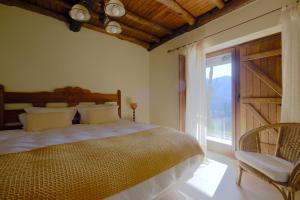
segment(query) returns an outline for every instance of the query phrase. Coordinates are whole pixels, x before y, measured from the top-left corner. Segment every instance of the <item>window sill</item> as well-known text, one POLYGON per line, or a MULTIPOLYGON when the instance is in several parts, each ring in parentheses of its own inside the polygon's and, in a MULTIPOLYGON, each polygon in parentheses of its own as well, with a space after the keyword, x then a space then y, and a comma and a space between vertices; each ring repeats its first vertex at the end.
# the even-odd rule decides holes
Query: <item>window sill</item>
POLYGON ((232 141, 230 140, 223 139, 215 137, 209 136, 207 136, 207 140, 223 144, 230 146, 232 146, 232 141))

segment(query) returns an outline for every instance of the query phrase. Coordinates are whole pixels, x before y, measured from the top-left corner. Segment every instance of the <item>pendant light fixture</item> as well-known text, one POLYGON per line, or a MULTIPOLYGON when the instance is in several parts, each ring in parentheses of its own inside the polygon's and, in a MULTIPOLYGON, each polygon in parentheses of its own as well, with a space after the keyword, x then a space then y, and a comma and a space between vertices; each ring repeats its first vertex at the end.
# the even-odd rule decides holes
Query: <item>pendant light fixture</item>
POLYGON ((80 4, 74 4, 76 5, 72 6, 71 10, 69 12, 70 17, 74 20, 77 21, 82 22, 86 22, 90 20, 91 16, 88 9, 84 6, 80 4))
POLYGON ((117 22, 115 21, 112 21, 108 22, 108 23, 105 28, 106 32, 112 34, 120 34, 122 31, 121 25, 117 22))
POLYGON ((105 12, 108 16, 115 17, 121 17, 125 15, 126 11, 123 3, 119 0, 109 0, 107 4, 106 2, 105 8, 105 12))
MULTIPOLYGON (((119 34, 122 32, 122 28, 120 24, 112 19, 110 19, 110 17, 112 18, 125 16, 126 12, 124 5, 120 0, 108 0, 107 3, 101 3, 100 6, 101 6, 99 14, 99 19, 105 28, 106 32, 110 34, 119 34)), ((71 10, 69 12, 70 17, 77 22, 86 22, 90 20, 91 18, 91 14, 89 11, 93 12, 93 5, 94 5, 92 0, 82 0, 81 3, 76 4, 72 6, 71 10)))

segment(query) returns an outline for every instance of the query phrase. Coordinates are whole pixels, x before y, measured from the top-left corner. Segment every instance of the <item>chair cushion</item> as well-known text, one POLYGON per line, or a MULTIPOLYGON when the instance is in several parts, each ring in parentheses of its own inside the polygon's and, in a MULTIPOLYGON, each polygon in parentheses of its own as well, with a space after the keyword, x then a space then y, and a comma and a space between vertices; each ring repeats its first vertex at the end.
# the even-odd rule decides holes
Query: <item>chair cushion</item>
POLYGON ((282 159, 275 156, 268 155, 257 153, 248 152, 242 151, 236 151, 235 155, 237 159, 241 161, 259 171, 275 181, 282 182, 286 182, 289 180, 290 174, 293 169, 294 165, 292 163, 282 159))

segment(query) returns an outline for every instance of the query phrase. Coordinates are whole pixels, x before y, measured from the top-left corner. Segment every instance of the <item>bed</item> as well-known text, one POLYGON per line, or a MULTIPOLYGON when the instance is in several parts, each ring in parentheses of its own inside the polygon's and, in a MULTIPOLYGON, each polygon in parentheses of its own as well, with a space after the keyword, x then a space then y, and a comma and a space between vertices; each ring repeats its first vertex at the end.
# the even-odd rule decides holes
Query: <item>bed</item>
POLYGON ((10 104, 21 104, 28 103, 34 106, 44 107, 49 103, 65 103, 69 106, 75 106, 82 102, 93 102, 97 104, 103 104, 109 102, 114 102, 119 106, 118 113, 121 118, 121 90, 114 94, 107 94, 93 93, 87 90, 76 87, 69 87, 57 89, 53 92, 5 92, 4 87, 0 85, 0 199, 109 199, 113 200, 122 199, 155 199, 180 183, 192 177, 193 173, 202 162, 204 155, 197 141, 190 137, 175 130, 154 125, 121 120, 113 123, 99 124, 94 125, 80 124, 80 115, 77 113, 71 126, 67 128, 60 128, 31 133, 22 130, 18 115, 22 113, 25 109, 6 108, 10 104))

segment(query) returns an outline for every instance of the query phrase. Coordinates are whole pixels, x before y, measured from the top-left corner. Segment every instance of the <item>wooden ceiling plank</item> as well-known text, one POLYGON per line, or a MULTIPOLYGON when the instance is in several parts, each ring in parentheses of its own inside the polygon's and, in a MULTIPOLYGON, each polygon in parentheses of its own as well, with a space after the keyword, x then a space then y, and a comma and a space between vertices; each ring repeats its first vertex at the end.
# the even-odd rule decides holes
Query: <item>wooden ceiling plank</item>
POLYGON ((225 4, 224 4, 223 0, 209 0, 214 4, 220 9, 224 8, 225 4))
POLYGON ((163 37, 160 38, 161 40, 159 44, 153 43, 151 45, 150 50, 152 50, 161 45, 173 39, 174 38, 179 36, 187 32, 189 32, 202 26, 205 24, 210 22, 231 12, 242 7, 255 1, 257 0, 232 0, 225 4, 224 8, 222 9, 214 9, 210 12, 205 14, 198 17, 197 18, 195 24, 193 25, 194 26, 184 25, 175 30, 173 30, 173 34, 171 35, 167 35, 163 37))
MULTIPOLYGON (((14 1, 8 0, 0 0, 0 3, 2 3, 9 6, 14 6, 18 7, 45 15, 51 17, 55 18, 61 21, 68 23, 70 23, 70 19, 61 14, 56 13, 47 9, 40 7, 30 3, 18 0, 12 0, 14 1)), ((132 37, 128 36, 124 34, 114 35, 107 33, 104 28, 90 24, 86 23, 85 23, 81 26, 83 26, 92 30, 107 34, 113 36, 114 36, 122 40, 125 40, 139 45, 147 49, 149 49, 149 44, 145 42, 132 37)), ((61 6, 65 6, 67 8, 71 8, 71 6, 70 5, 65 3, 58 0, 55 0, 55 4, 56 3, 61 6)))
POLYGON ((148 26, 146 27, 151 27, 151 28, 156 30, 157 32, 161 32, 165 34, 172 34, 172 31, 170 29, 166 28, 165 27, 151 21, 141 17, 137 15, 132 12, 128 11, 126 11, 126 15, 123 17, 134 22, 138 24, 148 26))
POLYGON ((279 95, 282 96, 282 89, 280 85, 273 80, 266 74, 253 63, 254 62, 248 61, 246 64, 247 69, 249 70, 255 75, 262 81, 267 85, 275 92, 279 95))
POLYGON ((177 15, 182 18, 190 25, 194 25, 196 20, 191 14, 184 9, 174 0, 155 0, 158 2, 164 5, 175 12, 176 12, 177 15))

